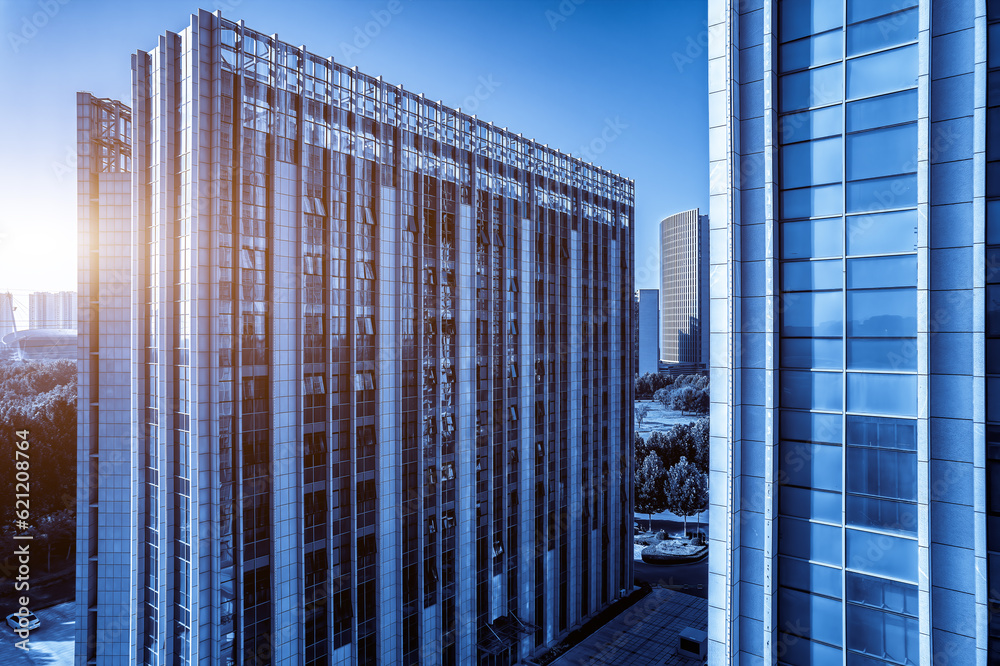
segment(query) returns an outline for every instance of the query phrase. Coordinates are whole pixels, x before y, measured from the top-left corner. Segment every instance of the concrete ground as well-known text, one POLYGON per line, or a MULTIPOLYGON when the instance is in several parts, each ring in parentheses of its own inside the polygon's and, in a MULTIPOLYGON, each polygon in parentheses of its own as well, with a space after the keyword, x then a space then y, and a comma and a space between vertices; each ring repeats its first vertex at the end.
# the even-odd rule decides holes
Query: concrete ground
POLYGON ((697 662, 676 655, 679 633, 688 626, 705 631, 707 626, 707 600, 667 589, 655 587, 647 596, 550 664, 550 666, 619 666, 694 666, 697 662))
POLYGON ((74 602, 68 602, 34 612, 42 623, 38 630, 32 631, 29 637, 29 650, 25 651, 15 647, 15 642, 20 640, 8 626, 3 618, 15 609, 2 609, 0 632, 0 665, 5 666, 69 666, 73 664, 75 634, 74 636, 75 613, 74 602))

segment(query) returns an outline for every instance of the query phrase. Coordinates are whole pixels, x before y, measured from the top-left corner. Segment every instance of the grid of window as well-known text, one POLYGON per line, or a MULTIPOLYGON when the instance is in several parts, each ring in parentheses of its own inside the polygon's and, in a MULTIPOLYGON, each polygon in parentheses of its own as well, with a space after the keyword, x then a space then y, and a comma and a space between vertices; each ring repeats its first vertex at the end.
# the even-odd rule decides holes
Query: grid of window
POLYGON ((992 0, 987 3, 987 65, 986 160, 986 314, 986 429, 987 529, 989 616, 989 663, 1000 659, 1000 587, 997 583, 1000 578, 1000 3, 992 0))
POLYGON ((882 603, 883 597, 915 599, 917 578, 916 505, 916 324, 917 14, 916 1, 897 3, 814 0, 779 4, 779 128, 780 310, 779 577, 778 608, 782 664, 811 663, 820 657, 851 662, 865 655, 871 663, 917 664, 914 605, 882 603))

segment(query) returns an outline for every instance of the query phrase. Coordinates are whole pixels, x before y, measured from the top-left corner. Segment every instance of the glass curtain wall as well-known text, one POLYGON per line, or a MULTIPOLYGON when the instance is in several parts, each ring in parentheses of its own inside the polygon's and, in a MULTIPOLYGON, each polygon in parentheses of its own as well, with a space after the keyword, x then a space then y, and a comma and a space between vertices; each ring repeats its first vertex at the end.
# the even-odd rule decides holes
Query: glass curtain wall
POLYGON ((778 626, 780 664, 917 664, 918 657, 917 594, 917 456, 916 452, 917 360, 917 130, 918 12, 916 0, 787 0, 778 4, 778 207, 780 283, 778 626))

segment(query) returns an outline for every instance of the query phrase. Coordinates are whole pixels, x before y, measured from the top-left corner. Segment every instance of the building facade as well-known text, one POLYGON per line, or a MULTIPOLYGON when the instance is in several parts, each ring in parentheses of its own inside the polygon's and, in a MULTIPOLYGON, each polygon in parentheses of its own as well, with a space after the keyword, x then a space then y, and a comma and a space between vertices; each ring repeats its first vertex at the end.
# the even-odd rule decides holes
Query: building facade
POLYGON ((638 305, 637 309, 638 325, 638 338, 637 342, 638 358, 638 374, 655 373, 659 372, 659 347, 660 337, 659 314, 659 292, 655 289, 639 289, 638 294, 638 305))
POLYGON ((512 664, 547 647, 632 587, 631 477, 633 182, 214 14, 202 11, 180 33, 165 32, 153 50, 133 55, 133 169, 131 407, 133 467, 120 478, 132 480, 138 547, 124 555, 134 570, 128 656, 100 663, 183 664, 512 664))
POLYGON ((127 104, 81 92, 77 94, 77 124, 78 312, 79 330, 75 341, 78 370, 78 401, 77 418, 78 464, 77 483, 76 624, 77 663, 126 664, 135 653, 134 616, 135 582, 132 553, 137 534, 134 527, 131 428, 130 334, 131 330, 130 242, 131 226, 131 111, 127 104))
POLYGON ((660 316, 661 324, 660 359, 666 363, 695 367, 707 362, 708 250, 707 246, 708 216, 700 215, 698 208, 669 216, 660 222, 661 253, 660 270, 660 316))
POLYGON ((1000 333, 992 242, 1000 243, 992 199, 1000 190, 992 103, 996 105, 1000 4, 975 0, 878 2, 867 0, 709 0, 712 456, 709 585, 710 664, 987 664, 1000 660, 995 610, 1000 506, 993 488, 997 435, 1000 360, 990 339, 1000 333))
POLYGON ((77 293, 72 291, 63 291, 61 292, 34 292, 29 295, 29 328, 36 329, 77 329, 77 293))

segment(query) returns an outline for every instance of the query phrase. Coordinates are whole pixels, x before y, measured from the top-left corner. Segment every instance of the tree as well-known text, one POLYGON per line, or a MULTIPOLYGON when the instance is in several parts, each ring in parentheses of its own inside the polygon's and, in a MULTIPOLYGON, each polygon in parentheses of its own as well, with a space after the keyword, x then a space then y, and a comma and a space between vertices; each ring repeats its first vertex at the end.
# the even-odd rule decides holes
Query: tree
POLYGON ((664 483, 664 494, 666 501, 666 509, 671 512, 684 518, 684 534, 687 535, 686 522, 687 517, 701 512, 705 507, 708 501, 708 490, 707 475, 699 470, 683 456, 679 462, 667 471, 664 483))
POLYGON ((646 513, 649 518, 649 529, 651 530, 652 513, 660 513, 666 509, 666 499, 664 491, 664 483, 666 479, 666 469, 656 453, 651 452, 645 458, 642 464, 636 467, 634 483, 635 510, 640 513, 646 513))
POLYGON ((692 454, 691 460, 701 471, 707 474, 709 470, 710 458, 710 422, 708 418, 702 418, 691 425, 692 454))
POLYGON ((650 380, 650 374, 648 373, 637 378, 635 382, 635 395, 636 399, 648 397, 653 393, 650 380))
POLYGON ((638 428, 641 428, 643 421, 649 413, 652 407, 648 404, 643 404, 635 406, 635 412, 636 420, 638 424, 638 428))

